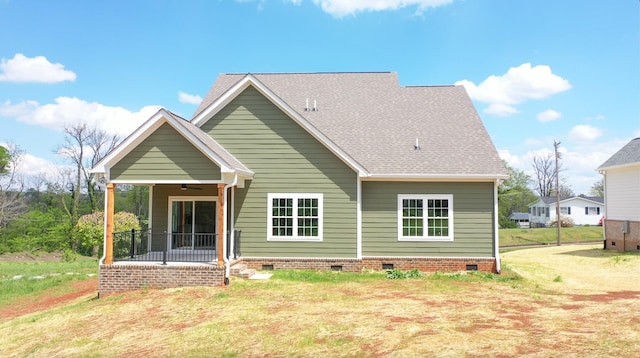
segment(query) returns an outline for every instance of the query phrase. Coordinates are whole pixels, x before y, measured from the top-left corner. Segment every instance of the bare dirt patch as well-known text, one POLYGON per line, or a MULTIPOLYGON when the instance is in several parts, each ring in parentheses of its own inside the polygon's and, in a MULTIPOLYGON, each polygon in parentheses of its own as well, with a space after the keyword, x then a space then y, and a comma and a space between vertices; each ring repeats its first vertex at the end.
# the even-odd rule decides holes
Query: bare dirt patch
MULTIPOLYGON (((392 280, 381 279, 363 282, 309 283, 272 279, 264 282, 236 279, 228 287, 196 287, 160 290, 143 290, 113 295, 63 309, 51 309, 25 319, 19 317, 0 323, 0 344, 10 356, 203 356, 347 356, 392 357, 441 356, 454 357, 558 357, 562 356, 593 357, 636 357, 640 347, 640 314, 636 313, 640 289, 633 289, 635 282, 608 282, 603 288, 589 282, 577 265, 597 267, 601 270, 617 273, 635 267, 638 256, 619 257, 581 246, 560 249, 533 249, 516 258, 505 255, 505 266, 518 270, 527 279, 503 282, 497 281, 467 282, 430 279, 392 280), (537 256, 541 261, 530 260, 537 256)), ((615 281, 619 278, 613 274, 608 279, 615 281)))
POLYGON ((97 296, 98 278, 85 280, 64 282, 60 287, 51 288, 36 296, 29 296, 24 298, 12 305, 0 309, 0 319, 9 319, 22 316, 33 313, 42 311, 69 304, 76 301, 81 298, 89 298, 97 296))
POLYGON ((37 261, 56 262, 61 261, 63 256, 61 252, 52 252, 30 251, 24 251, 26 252, 10 253, 5 253, 0 255, 0 261, 9 262, 33 262, 37 261))

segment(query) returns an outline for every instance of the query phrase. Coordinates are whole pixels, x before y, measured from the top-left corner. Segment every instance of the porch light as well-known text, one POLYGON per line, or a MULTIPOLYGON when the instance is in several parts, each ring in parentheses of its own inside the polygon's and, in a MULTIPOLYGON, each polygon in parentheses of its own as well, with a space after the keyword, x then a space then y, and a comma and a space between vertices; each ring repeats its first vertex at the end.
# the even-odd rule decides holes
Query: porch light
POLYGON ((181 184, 181 189, 182 191, 186 191, 187 189, 187 184, 181 184))

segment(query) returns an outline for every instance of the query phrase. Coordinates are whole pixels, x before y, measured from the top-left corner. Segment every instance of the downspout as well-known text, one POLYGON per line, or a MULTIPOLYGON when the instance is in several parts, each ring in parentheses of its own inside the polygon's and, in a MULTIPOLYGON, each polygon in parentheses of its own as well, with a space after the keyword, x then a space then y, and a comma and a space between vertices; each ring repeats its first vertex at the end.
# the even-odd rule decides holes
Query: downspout
POLYGON ((108 197, 106 189, 105 188, 104 196, 105 194, 104 206, 103 213, 104 211, 104 216, 103 220, 104 224, 103 229, 103 252, 102 256, 99 260, 99 266, 104 264, 104 261, 106 257, 106 251, 107 237, 106 232, 107 232, 106 228, 107 222, 108 201, 107 197, 108 197))
MULTIPOLYGON (((227 254, 228 237, 227 236, 230 231, 225 227, 223 231, 224 238, 223 243, 223 257, 225 265, 225 277, 224 281, 225 285, 229 285, 230 281, 230 269, 229 258, 227 254)), ((226 227, 228 220, 228 200, 227 202, 229 188, 230 188, 236 185, 238 180, 238 174, 234 172, 234 179, 232 183, 226 185, 223 189, 224 211, 224 222, 226 227)), ((233 225, 229 225, 230 227, 233 225)))
POLYGON ((493 209, 494 217, 494 255, 496 262, 496 270, 499 275, 501 272, 501 268, 499 252, 499 234, 498 211, 498 192, 499 180, 494 181, 494 211, 493 209))

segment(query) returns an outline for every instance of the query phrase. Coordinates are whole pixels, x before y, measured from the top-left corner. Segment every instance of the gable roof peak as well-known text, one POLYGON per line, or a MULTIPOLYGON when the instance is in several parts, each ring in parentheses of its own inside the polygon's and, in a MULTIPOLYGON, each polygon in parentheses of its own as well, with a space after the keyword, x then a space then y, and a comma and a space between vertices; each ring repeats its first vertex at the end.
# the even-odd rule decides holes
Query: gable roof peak
POLYGON ((196 111, 191 122, 200 127, 251 85, 289 116, 313 134, 360 172, 379 177, 426 178, 480 178, 484 180, 506 178, 506 170, 472 102, 463 86, 400 86, 396 72, 312 72, 308 73, 266 73, 220 74, 196 111), (413 150, 417 137, 422 151, 413 150), (316 100, 318 111, 309 110, 316 100))
POLYGON ((625 166, 640 163, 640 137, 632 139, 624 146, 615 153, 613 155, 597 168, 598 172, 609 168, 625 166))

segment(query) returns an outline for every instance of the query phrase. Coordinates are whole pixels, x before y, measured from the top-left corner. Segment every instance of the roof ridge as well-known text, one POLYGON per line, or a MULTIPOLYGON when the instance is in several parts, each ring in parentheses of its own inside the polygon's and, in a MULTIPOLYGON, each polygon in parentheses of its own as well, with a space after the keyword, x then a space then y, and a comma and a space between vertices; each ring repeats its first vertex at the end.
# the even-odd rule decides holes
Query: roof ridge
POLYGON ((401 86, 401 88, 431 88, 450 87, 457 87, 457 85, 453 84, 441 84, 439 85, 409 85, 401 86))
POLYGON ((385 74, 396 73, 393 71, 320 71, 316 72, 248 72, 226 73, 221 73, 224 75, 281 75, 304 74, 385 74))

